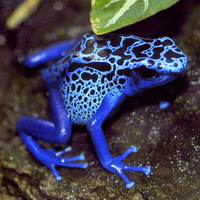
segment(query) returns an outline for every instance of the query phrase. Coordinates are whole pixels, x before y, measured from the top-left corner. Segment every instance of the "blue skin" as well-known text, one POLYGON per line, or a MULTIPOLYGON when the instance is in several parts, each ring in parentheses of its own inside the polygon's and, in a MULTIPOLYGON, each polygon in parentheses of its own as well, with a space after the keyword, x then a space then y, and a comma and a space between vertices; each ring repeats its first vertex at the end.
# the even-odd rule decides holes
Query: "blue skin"
POLYGON ((17 124, 17 128, 21 138, 27 147, 38 160, 51 169, 57 180, 62 180, 55 167, 56 166, 86 168, 88 163, 74 163, 73 161, 85 160, 83 154, 70 158, 64 158, 60 156, 71 148, 56 153, 53 149, 42 149, 35 139, 61 144, 67 142, 71 134, 72 124, 86 125, 91 136, 96 153, 103 167, 110 171, 122 177, 126 184, 126 188, 131 188, 135 183, 129 180, 124 173, 126 170, 139 171, 149 175, 151 171, 151 166, 140 167, 130 166, 121 161, 131 153, 137 151, 136 147, 132 146, 120 156, 113 157, 111 155, 103 132, 101 126, 106 119, 113 115, 127 97, 135 95, 150 88, 163 85, 177 78, 186 68, 187 62, 187 58, 183 52, 178 48, 170 38, 166 37, 155 39, 145 39, 130 35, 110 35, 98 36, 94 34, 86 34, 77 40, 65 42, 49 47, 36 54, 26 58, 25 63, 27 67, 33 68, 52 59, 62 58, 57 63, 41 71, 49 92, 49 98, 51 109, 51 115, 50 120, 25 116, 20 118, 17 124), (67 56, 62 57, 63 51, 67 56))

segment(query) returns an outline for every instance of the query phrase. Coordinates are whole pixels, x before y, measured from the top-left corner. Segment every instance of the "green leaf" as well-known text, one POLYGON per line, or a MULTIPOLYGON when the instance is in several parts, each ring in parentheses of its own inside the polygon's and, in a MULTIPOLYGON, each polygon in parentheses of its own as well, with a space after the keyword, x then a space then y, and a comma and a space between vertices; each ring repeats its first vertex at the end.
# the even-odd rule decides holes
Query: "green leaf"
POLYGON ((120 28, 131 24, 137 22, 154 14, 175 4, 178 0, 92 0, 91 23, 92 23, 93 31, 97 34, 101 34, 113 31, 120 28))

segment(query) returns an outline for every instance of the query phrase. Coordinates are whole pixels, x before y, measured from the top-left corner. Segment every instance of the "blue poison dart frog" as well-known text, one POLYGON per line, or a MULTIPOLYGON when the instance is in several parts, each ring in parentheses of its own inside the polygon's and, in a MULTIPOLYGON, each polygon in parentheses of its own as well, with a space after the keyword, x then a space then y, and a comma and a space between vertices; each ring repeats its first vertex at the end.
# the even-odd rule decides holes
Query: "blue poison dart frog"
POLYGON ((56 152, 52 149, 43 149, 35 139, 61 144, 66 143, 70 137, 73 124, 80 125, 86 125, 87 129, 90 133, 96 153, 103 167, 111 172, 119 175, 126 182, 126 188, 130 188, 134 186, 134 182, 130 181, 124 173, 124 171, 139 171, 149 175, 151 171, 151 166, 129 166, 122 161, 131 153, 137 151, 136 147, 132 146, 121 155, 113 157, 110 152, 103 132, 101 127, 103 122, 115 113, 126 98, 137 94, 148 89, 165 84, 175 79, 186 69, 187 61, 187 57, 175 44, 170 38, 166 37, 155 39, 146 39, 130 35, 104 35, 98 36, 89 32, 77 40, 64 42, 51 46, 32 56, 28 56, 25 60, 25 66, 33 68, 50 60, 61 58, 58 62, 47 68, 42 69, 43 78, 47 85, 51 110, 51 116, 49 120, 34 117, 24 116, 18 120, 17 127, 20 137, 35 157, 52 171, 57 180, 62 179, 55 167, 58 166, 69 167, 86 168, 89 163, 73 162, 84 160, 83 154, 74 157, 66 158, 61 157, 62 154, 70 150, 70 147, 60 152, 56 152))

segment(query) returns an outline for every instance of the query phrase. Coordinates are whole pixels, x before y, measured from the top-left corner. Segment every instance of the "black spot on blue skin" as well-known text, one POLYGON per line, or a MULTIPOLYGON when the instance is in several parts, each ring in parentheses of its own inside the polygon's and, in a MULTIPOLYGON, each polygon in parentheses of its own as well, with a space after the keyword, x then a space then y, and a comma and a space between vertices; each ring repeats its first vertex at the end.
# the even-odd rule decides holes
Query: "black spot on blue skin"
POLYGON ((100 62, 84 63, 80 63, 74 62, 70 64, 68 68, 68 71, 71 72, 72 72, 80 68, 89 67, 90 67, 99 71, 106 72, 111 70, 111 67, 109 63, 104 62, 100 62))
POLYGON ((92 89, 90 92, 91 95, 94 95, 95 93, 94 89, 93 91, 92 89))
POLYGON ((174 61, 174 60, 175 59, 179 59, 177 58, 185 57, 181 54, 179 54, 171 50, 168 50, 164 55, 166 59, 167 63, 168 61, 169 63, 174 61), (172 57, 173 58, 174 58, 173 60, 172 57))
POLYGON ((75 58, 79 57, 80 56, 79 53, 74 53, 72 57, 75 58))
POLYGON ((107 46, 107 41, 105 40, 98 40, 97 43, 97 48, 101 48, 107 46))
POLYGON ((133 71, 129 68, 125 68, 125 69, 118 70, 117 73, 117 74, 121 76, 124 75, 128 77, 133 77, 134 75, 133 71))
POLYGON ((158 46, 162 45, 162 42, 159 40, 157 40, 154 42, 154 46, 158 46))
POLYGON ((91 47, 88 47, 83 50, 82 49, 82 54, 88 55, 86 54, 92 54, 93 53, 95 48, 93 46, 89 46, 91 47))
POLYGON ((167 39, 163 42, 164 47, 165 46, 169 46, 173 45, 173 42, 171 40, 167 39))
POLYGON ((89 90, 89 88, 87 88, 83 90, 83 93, 86 94, 89 90))
POLYGON ((104 80, 105 76, 106 75, 102 76, 101 81, 102 86, 104 84, 104 80))
POLYGON ((108 81, 112 81, 112 80, 115 75, 114 71, 112 72, 102 76, 101 80, 101 84, 104 84, 105 80, 105 77, 108 81))
POLYGON ((174 67, 178 67, 178 64, 176 63, 173 64, 174 67))
POLYGON ((145 59, 131 59, 130 62, 133 63, 139 63, 143 61, 145 59))
POLYGON ((163 68, 162 63, 158 63, 157 70, 162 70, 163 68))
POLYGON ((77 92, 79 93, 81 89, 81 88, 80 84, 77 88, 77 92))
POLYGON ((156 63, 152 60, 148 60, 148 66, 151 67, 156 63))
POLYGON ((110 58, 109 61, 110 63, 114 63, 115 62, 115 58, 110 58))
POLYGON ((115 75, 115 73, 114 72, 116 71, 114 71, 112 72, 107 74, 106 77, 109 81, 111 81, 115 75))
POLYGON ((69 95, 69 86, 67 89, 67 95, 69 95))
POLYGON ((161 55, 161 54, 164 50, 164 47, 157 47, 159 48, 154 48, 153 51, 153 55, 150 57, 153 59, 160 59, 161 55))
POLYGON ((123 66, 124 64, 123 65, 124 61, 129 60, 133 57, 131 56, 129 56, 123 55, 120 60, 117 61, 117 64, 123 66))
POLYGON ((125 79, 121 78, 120 77, 119 82, 121 84, 123 84, 127 81, 125 79))
POLYGON ((123 46, 125 47, 122 47, 113 52, 113 55, 117 55, 123 57, 124 55, 124 53, 127 49, 127 47, 123 46))
POLYGON ((173 42, 171 40, 167 39, 162 42, 160 40, 156 40, 154 43, 154 46, 158 46, 162 45, 165 46, 169 46, 173 45, 173 42))
MULTIPOLYGON (((91 48, 94 49, 94 45, 97 41, 98 43, 98 39, 89 39, 88 41, 87 39, 85 46, 86 44, 86 49, 83 50, 88 51, 86 50, 91 48)), ((91 54, 93 52, 92 50, 91 54)), ((84 52, 84 54, 85 54, 85 53, 84 52)))
POLYGON ((121 59, 117 61, 117 64, 121 66, 123 66, 124 61, 125 60, 121 59))
POLYGON ((175 47, 177 46, 174 46, 174 50, 177 52, 180 52, 181 54, 181 50, 177 48, 175 47))
POLYGON ((118 84, 117 89, 119 89, 120 91, 121 87, 120 84, 119 86, 118 84))
POLYGON ((75 92, 75 87, 76 89, 75 84, 72 84, 71 88, 73 92, 74 90, 75 92))
POLYGON ((90 56, 83 57, 83 61, 84 60, 88 62, 94 59, 96 57, 94 55, 90 55, 90 56))
POLYGON ((96 82, 98 78, 98 75, 94 74, 92 74, 84 72, 83 74, 82 72, 81 78, 86 81, 91 80, 94 82, 96 82))
POLYGON ((112 87, 114 85, 111 81, 110 83, 110 87, 112 87))
POLYGON ((99 92, 101 91, 101 87, 99 85, 97 88, 98 93, 99 92))
POLYGON ((132 48, 132 52, 134 53, 137 58, 144 57, 146 57, 146 54, 142 53, 144 51, 150 48, 152 46, 148 44, 143 44, 143 45, 132 48))
POLYGON ((109 57, 112 52, 110 49, 104 49, 100 50, 97 54, 99 54, 97 55, 103 58, 109 57))
POLYGON ((87 102, 88 100, 88 98, 86 96, 84 99, 84 102, 87 102))
POLYGON ((90 72, 93 73, 94 71, 94 70, 90 68, 86 67, 85 69, 87 72, 88 70, 90 74, 90 72))
POLYGON ((119 35, 118 37, 115 37, 110 40, 110 44, 112 47, 116 47, 120 46, 120 44, 122 39, 119 35))
POLYGON ((77 82, 77 84, 80 83, 82 85, 84 85, 84 83, 80 78, 77 82))
POLYGON ((124 39, 123 44, 123 46, 128 47, 128 46, 132 46, 134 43, 138 41, 138 40, 131 38, 126 38, 128 39, 124 39))
POLYGON ((74 81, 78 79, 79 77, 78 78, 77 74, 73 74, 72 77, 73 82, 74 81))

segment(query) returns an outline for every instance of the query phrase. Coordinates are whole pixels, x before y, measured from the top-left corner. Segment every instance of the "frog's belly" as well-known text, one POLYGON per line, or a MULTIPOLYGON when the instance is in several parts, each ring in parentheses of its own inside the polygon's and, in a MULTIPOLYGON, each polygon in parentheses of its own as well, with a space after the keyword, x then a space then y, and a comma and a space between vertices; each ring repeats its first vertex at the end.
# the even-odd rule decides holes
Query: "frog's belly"
POLYGON ((70 98, 65 98, 64 103, 65 108, 73 123, 79 125, 86 125, 89 121, 94 115, 98 109, 101 103, 101 99, 98 103, 94 103, 94 99, 83 96, 80 94, 76 94, 78 95, 70 96, 70 98))
POLYGON ((89 121, 94 115, 100 106, 104 97, 110 90, 110 88, 100 86, 98 85, 101 85, 96 82, 95 83, 89 80, 87 83, 79 82, 73 83, 69 83, 65 84, 64 82, 61 84, 60 91, 63 101, 64 106, 73 123, 75 124, 82 125, 86 125, 89 121))
MULTIPOLYGON (((96 107, 92 109, 93 108, 89 108, 86 110, 87 109, 83 109, 82 105, 79 104, 75 109, 73 106, 69 105, 66 107, 65 107, 73 123, 79 125, 86 125, 94 115, 98 108, 96 107)), ((85 103, 84 105, 86 105, 85 103)))

